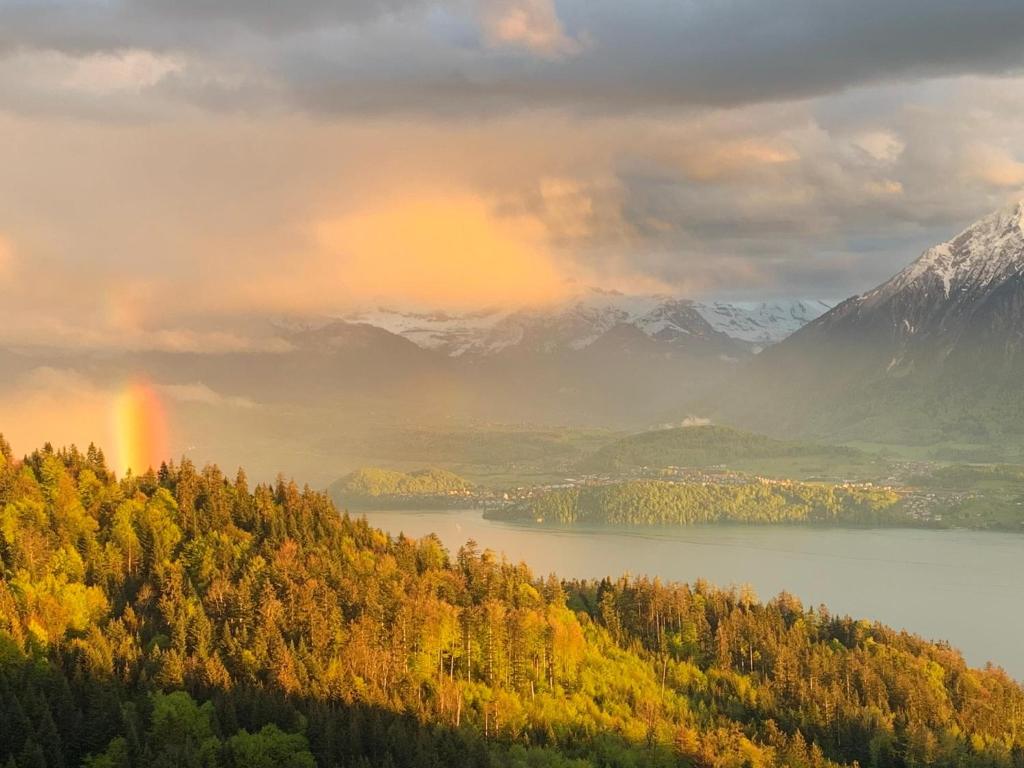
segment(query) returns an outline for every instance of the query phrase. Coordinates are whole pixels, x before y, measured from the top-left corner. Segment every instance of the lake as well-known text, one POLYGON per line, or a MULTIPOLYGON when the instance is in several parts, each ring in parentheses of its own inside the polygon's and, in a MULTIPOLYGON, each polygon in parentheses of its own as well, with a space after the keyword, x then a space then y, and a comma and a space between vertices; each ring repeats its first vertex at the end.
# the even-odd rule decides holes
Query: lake
POLYGON ((809 605, 826 604, 832 612, 871 619, 936 640, 946 640, 962 651, 970 664, 978 667, 991 660, 1021 681, 1024 674, 1024 534, 908 529, 853 529, 722 525, 668 529, 562 529, 534 527, 483 519, 480 510, 435 511, 375 511, 365 513, 371 524, 395 535, 402 532, 414 538, 435 532, 453 554, 468 538, 513 560, 526 562, 536 574, 584 578, 643 574, 668 580, 693 582, 700 577, 721 586, 750 584, 763 600, 786 589, 809 605))

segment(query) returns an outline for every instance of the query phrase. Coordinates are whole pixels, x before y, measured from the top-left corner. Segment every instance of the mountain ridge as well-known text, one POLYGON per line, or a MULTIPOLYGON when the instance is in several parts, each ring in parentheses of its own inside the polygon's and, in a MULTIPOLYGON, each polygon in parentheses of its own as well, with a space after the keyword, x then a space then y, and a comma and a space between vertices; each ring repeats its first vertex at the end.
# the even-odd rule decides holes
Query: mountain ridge
POLYGON ((384 307, 357 311, 340 318, 348 322, 363 323, 387 330, 420 346, 452 357, 499 354, 515 347, 526 347, 538 352, 584 349, 617 325, 632 325, 654 340, 674 344, 711 342, 753 351, 782 339, 833 306, 820 299, 800 299, 751 302, 699 301, 662 294, 626 294, 612 290, 590 289, 563 302, 545 307, 511 309, 489 308, 463 313, 439 311, 413 312, 384 307))
POLYGON ((738 388, 724 409, 746 424, 770 431, 795 430, 799 434, 845 439, 879 439, 915 442, 1021 440, 1024 424, 1020 414, 1024 401, 1018 382, 1024 370, 1024 203, 1016 203, 981 218, 949 240, 925 250, 920 257, 879 286, 844 301, 756 357, 748 373, 758 385, 738 388))

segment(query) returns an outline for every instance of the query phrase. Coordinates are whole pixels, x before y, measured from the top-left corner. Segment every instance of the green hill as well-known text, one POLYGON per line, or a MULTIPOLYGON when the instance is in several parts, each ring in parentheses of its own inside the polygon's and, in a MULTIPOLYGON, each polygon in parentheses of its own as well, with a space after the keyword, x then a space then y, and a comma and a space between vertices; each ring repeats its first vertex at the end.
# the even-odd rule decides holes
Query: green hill
POLYGON ((454 501, 469 496, 473 489, 472 483, 449 471, 435 468, 418 470, 408 473, 387 469, 373 467, 358 469, 328 486, 328 494, 340 507, 359 507, 401 504, 407 502, 420 504, 427 503, 437 504, 445 500, 454 501))
POLYGON ((656 430, 627 436, 602 447, 581 464, 584 471, 613 473, 642 468, 686 467, 699 468, 724 467, 735 470, 796 477, 804 477, 817 474, 838 475, 848 479, 877 471, 878 461, 875 457, 852 448, 778 440, 764 435, 742 431, 725 426, 705 425, 656 430))
POLYGON ((451 555, 433 538, 398 540, 338 512, 324 495, 283 481, 250 489, 243 472, 228 480, 216 466, 168 465, 157 472, 116 480, 98 452, 42 450, 18 462, 0 438, 0 765, 18 768, 138 768, 184 766, 208 768, 404 768, 466 766, 473 768, 716 768, 898 768, 938 766, 1019 768, 1024 750, 1024 690, 997 668, 969 669, 956 651, 886 627, 806 608, 789 595, 761 604, 749 592, 626 578, 576 582, 542 579, 469 543, 451 555))
POLYGON ((723 522, 768 524, 773 523, 795 523, 861 525, 906 524, 908 520, 899 507, 900 495, 882 488, 847 487, 786 481, 772 482, 757 481, 738 484, 679 483, 644 480, 614 484, 553 490, 514 507, 490 511, 485 515, 492 518, 565 525, 577 524, 646 525, 683 525, 723 522))

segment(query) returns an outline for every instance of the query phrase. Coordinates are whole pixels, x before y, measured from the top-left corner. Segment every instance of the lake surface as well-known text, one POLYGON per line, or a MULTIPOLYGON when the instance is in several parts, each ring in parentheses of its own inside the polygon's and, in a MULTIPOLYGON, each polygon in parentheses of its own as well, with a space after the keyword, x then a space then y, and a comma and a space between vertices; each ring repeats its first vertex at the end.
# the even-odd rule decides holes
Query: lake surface
POLYGON ((538 576, 553 572, 563 577, 596 578, 627 573, 690 583, 701 577, 720 586, 750 584, 762 600, 787 590, 809 605, 826 604, 833 613, 871 619, 936 640, 946 640, 961 650, 970 664, 978 667, 990 661, 1024 681, 1024 535, 986 532, 888 529, 842 529, 724 525, 667 529, 553 529, 484 520, 478 510, 436 511, 377 511, 365 513, 371 524, 395 535, 401 532, 416 538, 434 532, 453 553, 470 538, 514 561, 525 561, 538 576))

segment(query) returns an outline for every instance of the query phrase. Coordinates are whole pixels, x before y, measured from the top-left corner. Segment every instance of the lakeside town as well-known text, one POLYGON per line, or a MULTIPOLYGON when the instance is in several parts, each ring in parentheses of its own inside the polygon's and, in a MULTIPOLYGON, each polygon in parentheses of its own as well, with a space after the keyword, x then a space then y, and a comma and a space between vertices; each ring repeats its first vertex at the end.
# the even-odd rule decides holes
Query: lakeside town
POLYGON ((462 481, 450 487, 424 490, 375 493, 347 493, 335 490, 333 494, 341 506, 353 510, 391 508, 478 508, 491 512, 525 507, 552 494, 579 489, 589 489, 643 482, 655 482, 669 486, 706 487, 737 487, 759 485, 782 491, 810 486, 827 487, 848 492, 876 491, 895 495, 900 519, 909 525, 944 526, 950 510, 962 508, 966 503, 985 499, 978 490, 955 490, 922 486, 912 481, 931 475, 939 465, 933 462, 898 462, 890 465, 884 478, 877 480, 838 480, 822 477, 812 477, 802 480, 742 472, 723 465, 704 467, 671 466, 659 467, 633 467, 621 472, 584 472, 541 483, 525 483, 499 488, 462 481))

